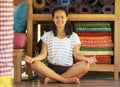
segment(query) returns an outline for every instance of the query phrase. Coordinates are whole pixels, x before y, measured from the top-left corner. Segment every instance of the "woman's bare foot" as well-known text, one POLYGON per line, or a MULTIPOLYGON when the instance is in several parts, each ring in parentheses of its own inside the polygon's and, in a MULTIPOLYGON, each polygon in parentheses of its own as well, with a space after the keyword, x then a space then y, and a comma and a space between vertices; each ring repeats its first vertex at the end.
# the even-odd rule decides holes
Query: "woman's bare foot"
POLYGON ((71 83, 80 84, 80 80, 78 78, 74 77, 75 78, 67 78, 67 82, 64 83, 71 83))
POLYGON ((44 84, 53 83, 58 81, 51 79, 47 77, 44 79, 44 84))
MULTIPOLYGON (((75 77, 76 78, 66 78, 66 82, 63 83, 71 83, 80 84, 80 83, 79 79, 75 77)), ((45 84, 51 83, 58 82, 58 81, 48 78, 47 76, 44 80, 44 84, 45 84)))

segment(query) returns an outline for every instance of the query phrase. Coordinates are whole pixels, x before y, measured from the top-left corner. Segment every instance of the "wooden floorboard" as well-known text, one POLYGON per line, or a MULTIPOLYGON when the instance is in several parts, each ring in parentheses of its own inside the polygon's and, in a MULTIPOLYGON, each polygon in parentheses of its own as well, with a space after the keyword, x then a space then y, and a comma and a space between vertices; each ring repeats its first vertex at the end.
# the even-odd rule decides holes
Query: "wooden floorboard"
POLYGON ((40 81, 23 81, 20 83, 16 83, 15 82, 14 87, 120 87, 120 80, 114 81, 116 80, 94 80, 90 79, 92 80, 88 79, 90 80, 81 80, 81 83, 79 84, 66 84, 56 83, 52 84, 54 83, 45 85, 44 84, 39 82, 40 81))
POLYGON ((96 73, 91 72, 93 73, 89 73, 80 80, 80 84, 69 84, 55 83, 45 85, 42 83, 41 82, 39 78, 35 78, 32 80, 26 80, 19 83, 14 83, 14 87, 120 87, 120 77, 118 80, 114 80, 114 76, 113 73, 102 73, 94 72, 96 73))

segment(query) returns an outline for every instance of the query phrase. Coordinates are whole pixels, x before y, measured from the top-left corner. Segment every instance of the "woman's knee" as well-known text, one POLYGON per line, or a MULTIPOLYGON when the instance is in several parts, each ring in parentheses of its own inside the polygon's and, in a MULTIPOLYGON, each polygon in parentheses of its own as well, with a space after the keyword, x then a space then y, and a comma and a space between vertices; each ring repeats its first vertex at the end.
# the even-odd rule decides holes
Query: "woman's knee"
POLYGON ((88 72, 90 68, 90 64, 87 62, 86 61, 85 73, 87 73, 88 72))
POLYGON ((40 61, 36 61, 32 63, 31 66, 34 71, 38 66, 39 64, 40 66, 40 61))
POLYGON ((90 65, 88 62, 84 61, 84 67, 87 71, 88 69, 89 71, 90 65))
POLYGON ((81 61, 77 63, 81 66, 82 66, 83 69, 89 70, 90 66, 88 62, 84 61, 81 61))

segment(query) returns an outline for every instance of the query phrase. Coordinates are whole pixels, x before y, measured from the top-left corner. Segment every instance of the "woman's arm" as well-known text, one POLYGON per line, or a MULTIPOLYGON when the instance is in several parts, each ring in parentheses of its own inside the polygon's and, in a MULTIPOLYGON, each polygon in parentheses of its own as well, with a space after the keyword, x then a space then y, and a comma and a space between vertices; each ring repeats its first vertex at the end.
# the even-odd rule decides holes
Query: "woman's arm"
POLYGON ((27 63, 33 63, 35 61, 41 61, 47 57, 47 47, 46 42, 45 44, 42 40, 42 45, 40 54, 39 54, 36 56, 32 58, 28 56, 24 56, 26 57, 24 58, 27 63))
POLYGON ((82 60, 92 64, 97 62, 96 58, 95 57, 95 56, 88 58, 81 54, 80 51, 80 45, 79 44, 75 45, 75 46, 73 50, 73 54, 75 59, 78 60, 82 60))

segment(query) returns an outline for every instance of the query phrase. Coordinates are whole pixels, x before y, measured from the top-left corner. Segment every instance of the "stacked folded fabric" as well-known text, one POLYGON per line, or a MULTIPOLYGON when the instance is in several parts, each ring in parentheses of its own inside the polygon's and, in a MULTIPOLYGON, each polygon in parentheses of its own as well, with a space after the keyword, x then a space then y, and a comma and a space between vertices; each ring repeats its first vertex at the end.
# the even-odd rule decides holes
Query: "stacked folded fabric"
POLYGON ((76 32, 78 35, 82 43, 81 45, 81 49, 80 50, 82 54, 88 57, 95 55, 96 55, 96 57, 98 61, 97 63, 100 64, 110 64, 111 62, 111 56, 113 56, 113 47, 112 34, 111 27, 109 22, 76 22, 74 25, 76 32))

